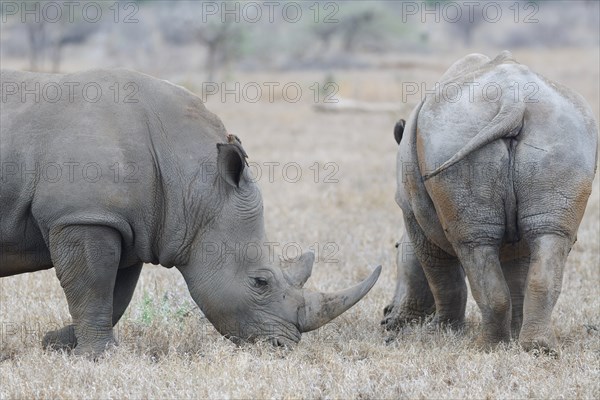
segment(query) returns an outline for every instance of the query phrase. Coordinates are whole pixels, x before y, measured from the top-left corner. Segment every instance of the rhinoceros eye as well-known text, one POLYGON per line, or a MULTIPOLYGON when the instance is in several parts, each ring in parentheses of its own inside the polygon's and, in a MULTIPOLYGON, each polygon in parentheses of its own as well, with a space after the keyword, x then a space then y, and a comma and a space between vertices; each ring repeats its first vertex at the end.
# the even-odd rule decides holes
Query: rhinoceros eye
POLYGON ((253 285, 254 287, 259 289, 263 289, 267 287, 269 283, 267 279, 260 277, 257 277, 253 278, 253 285))

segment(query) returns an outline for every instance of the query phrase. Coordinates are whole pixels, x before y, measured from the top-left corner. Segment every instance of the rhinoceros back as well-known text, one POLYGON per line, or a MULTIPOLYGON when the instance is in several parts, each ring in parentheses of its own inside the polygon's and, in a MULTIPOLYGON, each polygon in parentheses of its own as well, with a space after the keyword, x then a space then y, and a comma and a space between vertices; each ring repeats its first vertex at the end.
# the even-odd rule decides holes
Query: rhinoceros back
MULTIPOLYGON (((141 74, 125 70, 95 70, 76 74, 45 74, 10 71, 2 71, 2 88, 0 146, 1 183, 0 188, 0 242, 3 247, 2 275, 48 267, 49 260, 47 251, 48 233, 53 227, 72 224, 93 224, 110 226, 120 231, 125 249, 130 249, 147 262, 156 262, 159 258, 152 248, 160 230, 167 203, 179 211, 173 211, 173 223, 177 224, 182 201, 179 197, 202 161, 216 159, 216 143, 226 141, 225 129, 218 118, 206 110, 200 99, 181 87, 141 74), (16 262, 12 255, 35 254, 39 261, 16 262)), ((180 240, 175 229, 171 240, 180 240)))
POLYGON ((582 97, 572 91, 542 77, 510 59, 495 60, 477 70, 455 79, 454 83, 464 85, 468 82, 480 89, 494 85, 501 88, 499 96, 491 96, 476 90, 473 98, 465 96, 457 101, 438 100, 432 96, 427 98, 418 116, 416 149, 420 169, 428 193, 436 207, 436 211, 446 235, 454 235, 453 240, 469 242, 488 237, 492 243, 500 237, 509 242, 518 241, 523 235, 548 233, 574 237, 590 193, 597 160, 597 129, 590 110, 582 97))

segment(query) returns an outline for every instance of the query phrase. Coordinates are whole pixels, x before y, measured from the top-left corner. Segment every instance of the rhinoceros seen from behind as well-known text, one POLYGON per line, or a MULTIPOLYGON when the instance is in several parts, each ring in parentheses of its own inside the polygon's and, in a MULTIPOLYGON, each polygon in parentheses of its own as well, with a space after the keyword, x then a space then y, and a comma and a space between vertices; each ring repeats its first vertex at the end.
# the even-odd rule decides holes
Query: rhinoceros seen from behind
POLYGON ((591 109, 580 95, 533 72, 527 67, 516 62, 509 52, 503 52, 493 60, 479 54, 469 55, 453 64, 441 79, 439 93, 428 95, 415 109, 406 122, 401 121, 395 126, 394 135, 398 143, 396 200, 402 209, 406 233, 398 245, 398 282, 393 300, 385 309, 382 324, 388 329, 393 330, 414 319, 421 319, 435 310, 434 324, 461 325, 464 319, 467 294, 465 274, 482 315, 482 331, 479 342, 485 347, 510 339, 512 331, 525 349, 556 350, 556 340, 551 325, 551 315, 561 290, 563 272, 590 194, 597 164, 597 128, 591 109))
POLYGON ((268 339, 277 346, 298 343, 302 332, 314 330, 350 308, 370 290, 380 274, 380 266, 358 286, 330 295, 302 289, 312 270, 314 256, 307 252, 286 269, 273 262, 265 236, 261 193, 245 167, 246 154, 236 137, 227 134, 221 120, 206 109, 198 97, 179 86, 128 70, 96 70, 66 75, 3 71, 1 75, 2 91, 0 149, 1 172, 0 193, 0 277, 54 268, 67 300, 73 324, 46 334, 43 345, 55 348, 73 348, 76 354, 99 355, 113 340, 113 329, 131 300, 143 263, 160 264, 168 268, 175 266, 181 272, 196 303, 219 332, 234 340, 268 339))

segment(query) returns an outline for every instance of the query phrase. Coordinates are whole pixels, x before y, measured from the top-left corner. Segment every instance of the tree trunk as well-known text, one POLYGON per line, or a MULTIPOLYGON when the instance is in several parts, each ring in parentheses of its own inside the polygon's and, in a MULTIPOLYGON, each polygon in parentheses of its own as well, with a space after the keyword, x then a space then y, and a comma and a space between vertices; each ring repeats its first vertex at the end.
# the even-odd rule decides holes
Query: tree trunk
POLYGON ((217 54, 218 44, 210 42, 207 47, 208 51, 206 64, 207 74, 207 82, 213 82, 215 73, 216 65, 217 54))

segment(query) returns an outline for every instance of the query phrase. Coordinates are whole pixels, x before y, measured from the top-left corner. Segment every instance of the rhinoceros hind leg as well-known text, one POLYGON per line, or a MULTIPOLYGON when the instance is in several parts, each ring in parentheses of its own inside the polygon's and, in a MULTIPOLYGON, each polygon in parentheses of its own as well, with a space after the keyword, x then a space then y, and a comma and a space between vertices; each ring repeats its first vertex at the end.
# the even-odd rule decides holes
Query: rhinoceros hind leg
POLYGON ((511 322, 511 332, 513 339, 517 339, 521 330, 523 319, 523 307, 527 275, 529 264, 529 258, 528 256, 505 262, 502 262, 502 270, 510 291, 512 311, 511 322))
POLYGON ((113 295, 121 250, 121 237, 118 231, 108 227, 92 225, 76 225, 51 229, 49 238, 50 249, 57 276, 65 293, 72 319, 77 346, 73 349, 73 354, 94 357, 102 353, 114 340, 112 327, 113 315, 113 295))
POLYGON ((509 341, 510 337, 511 303, 510 291, 503 274, 499 259, 497 246, 491 245, 458 245, 457 251, 470 283, 472 294, 482 314, 482 331, 479 341, 481 346, 486 348, 497 343, 509 341))
POLYGON ((551 315, 561 290, 564 267, 573 242, 568 238, 557 235, 547 234, 530 239, 531 257, 527 279, 523 311, 524 319, 519 341, 526 351, 537 350, 552 354, 556 352, 556 339, 551 324, 551 315))
POLYGON ((140 262, 130 267, 118 270, 115 285, 113 299, 113 311, 112 326, 116 325, 124 313, 130 302, 139 278, 143 263, 140 262))
POLYGON ((397 330, 406 324, 413 322, 423 322, 430 315, 435 312, 435 303, 433 295, 431 291, 423 270, 415 255, 414 248, 411 243, 405 233, 397 244, 397 283, 395 293, 391 303, 384 308, 384 318, 380 324, 387 330, 397 330))

